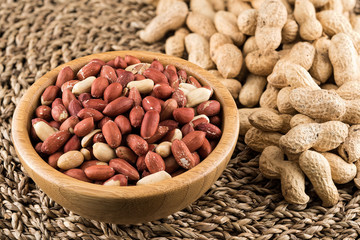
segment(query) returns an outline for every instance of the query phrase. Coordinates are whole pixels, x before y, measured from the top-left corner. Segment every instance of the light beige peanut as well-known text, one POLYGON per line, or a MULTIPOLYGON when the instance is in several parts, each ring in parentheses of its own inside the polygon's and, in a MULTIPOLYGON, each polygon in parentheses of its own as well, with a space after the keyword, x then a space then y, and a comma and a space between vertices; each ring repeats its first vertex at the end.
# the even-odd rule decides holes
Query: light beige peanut
POLYGON ((154 173, 142 178, 138 181, 137 181, 136 185, 144 185, 157 183, 167 179, 171 179, 172 178, 171 175, 164 171, 160 171, 155 173, 154 173))
POLYGON ((315 8, 319 8, 325 6, 328 2, 330 0, 310 0, 313 4, 315 7, 315 8))
POLYGON ((262 94, 259 101, 260 106, 264 108, 269 108, 276 109, 277 107, 277 101, 279 90, 270 84, 268 84, 265 91, 262 94))
POLYGON ((214 18, 215 12, 213 7, 211 3, 207 0, 190 0, 190 10, 196 13, 199 13, 213 20, 214 18))
POLYGON ((245 0, 246 2, 250 2, 253 8, 258 9, 259 9, 265 0, 245 0))
POLYGON ((48 124, 42 121, 39 121, 32 125, 34 129, 36 134, 40 140, 44 141, 50 136, 56 132, 57 131, 48 124))
POLYGON ((274 50, 280 46, 281 40, 281 31, 287 20, 287 11, 284 5, 280 1, 274 0, 270 0, 263 3, 258 10, 257 25, 255 33, 255 37, 257 45, 260 49, 272 49, 274 50))
POLYGON ((98 133, 102 131, 100 129, 96 129, 92 131, 83 137, 81 141, 81 146, 84 147, 88 147, 92 142, 93 136, 98 133))
POLYGON ((283 28, 282 29, 281 36, 282 34, 282 43, 291 43, 295 41, 298 34, 299 29, 298 25, 295 20, 288 18, 283 28))
POLYGON ((312 77, 313 77, 318 80, 322 83, 325 83, 330 77, 332 75, 333 69, 332 65, 329 58, 328 52, 331 42, 327 37, 322 37, 313 42, 313 46, 314 46, 316 51, 313 63, 309 71, 312 77))
POLYGON ((243 44, 246 38, 245 38, 244 34, 239 31, 237 24, 237 19, 236 15, 230 12, 222 11, 218 11, 215 15, 214 20, 215 26, 218 32, 229 36, 233 41, 235 45, 240 46, 243 44))
POLYGON ((240 82, 236 79, 227 79, 223 78, 219 71, 215 70, 209 70, 209 72, 213 74, 216 78, 217 77, 220 82, 226 87, 233 97, 234 99, 238 99, 239 94, 242 86, 240 82))
POLYGON ((240 31, 245 34, 247 35, 254 36, 255 34, 256 27, 257 21, 257 10, 255 9, 247 9, 249 10, 245 10, 238 15, 237 21, 237 25, 240 31))
POLYGON ((57 162, 57 166, 61 169, 66 170, 75 168, 79 166, 83 163, 84 159, 84 158, 83 154, 79 151, 75 151, 69 151, 65 153, 60 156, 57 162))
POLYGON ((207 39, 209 39, 213 34, 217 32, 217 31, 213 22, 210 18, 202 14, 193 12, 190 12, 187 17, 186 22, 186 24, 191 31, 193 32, 201 35, 207 39))
POLYGON ((210 54, 212 58, 215 56, 215 52, 217 51, 219 47, 225 44, 232 44, 233 42, 231 38, 227 35, 220 33, 216 33, 212 35, 210 39, 210 54))
POLYGON ((313 123, 301 124, 296 126, 290 130, 287 134, 280 138, 279 144, 282 149, 287 153, 293 154, 297 154, 305 151, 312 148, 318 151, 324 152, 332 150, 338 147, 342 143, 344 142, 348 134, 348 126, 340 121, 330 121, 323 123, 313 123))
POLYGON ((300 26, 299 31, 300 37, 303 39, 310 41, 318 39, 322 34, 323 29, 321 24, 316 18, 316 14, 314 5, 312 4, 310 0, 296 0, 295 5, 294 11, 294 15, 295 19, 300 26))
POLYGON ((239 109, 238 110, 239 114, 240 130, 239 134, 240 136, 244 136, 249 129, 253 127, 252 126, 249 121, 249 116, 260 108, 241 108, 239 109))
POLYGON ((284 60, 297 64, 308 70, 310 69, 313 63, 316 51, 315 52, 315 47, 311 44, 307 42, 299 42, 295 44, 294 44, 289 53, 289 54, 284 57, 284 60))
POLYGON ((334 78, 337 85, 340 86, 346 82, 351 81, 358 81, 360 76, 358 64, 357 59, 358 55, 354 46, 349 36, 343 33, 339 33, 332 37, 331 42, 329 49, 329 57, 334 69, 334 78))
POLYGON ((300 167, 305 174, 311 182, 317 194, 323 202, 323 206, 328 207, 335 205, 339 199, 339 195, 336 187, 331 177, 331 171, 330 166, 328 162, 324 156, 317 152, 308 150, 301 154, 299 159, 299 163, 300 167))
POLYGON ((290 86, 294 88, 305 87, 315 90, 320 88, 313 79, 306 69, 304 68, 300 65, 292 63, 285 63, 283 67, 287 69, 285 73, 285 80, 290 86))
POLYGON ((339 155, 345 160, 350 163, 353 163, 360 160, 360 134, 359 129, 360 131, 360 125, 354 125, 349 128, 349 133, 343 144, 339 146, 338 151, 339 155))
POLYGON ((359 33, 360 33, 360 16, 354 13, 353 12, 350 16, 350 22, 352 26, 353 30, 359 33))
POLYGON ((175 30, 182 26, 185 21, 186 17, 188 13, 188 9, 187 4, 181 1, 175 1, 170 8, 168 8, 160 14, 153 19, 151 21, 144 30, 140 31, 140 38, 144 41, 148 43, 153 43, 159 40, 164 37, 167 32, 171 30, 175 30))
POLYGON ((237 16, 242 12, 244 11, 252 8, 250 4, 241 0, 228 0, 227 3, 227 7, 228 11, 236 15, 237 16))
POLYGON ((165 141, 163 142, 162 142, 157 146, 155 150, 160 156, 164 158, 168 157, 171 153, 171 142, 165 141))
POLYGON ((209 69, 215 66, 210 56, 210 48, 209 43, 204 37, 200 35, 195 33, 191 33, 185 37, 185 46, 188 53, 188 61, 189 61, 198 65, 203 68, 208 69, 209 69))
POLYGON ((180 83, 179 85, 179 89, 183 91, 185 95, 185 96, 191 91, 197 89, 197 87, 191 84, 187 83, 180 83))
POLYGON ((186 107, 194 107, 201 103, 206 101, 209 100, 212 93, 211 90, 201 87, 203 88, 198 88, 193 90, 187 94, 186 99, 187 97, 187 102, 186 107))
POLYGON ((284 161, 284 153, 279 147, 275 146, 269 146, 264 149, 259 159, 259 168, 261 172, 266 178, 275 179, 281 179, 281 185, 282 193, 286 201, 292 204, 306 204, 309 200, 309 196, 305 192, 305 177, 302 171, 297 163, 292 161, 284 161))
POLYGON ((336 13, 342 14, 344 9, 342 4, 342 0, 328 0, 327 4, 325 5, 324 5, 323 9, 326 10, 332 10, 338 12, 336 13))
POLYGON ((154 81, 150 79, 144 79, 142 80, 136 81, 132 81, 127 84, 127 88, 130 89, 134 87, 142 94, 148 94, 153 90, 154 86, 154 81))
POLYGON ((165 52, 166 54, 178 57, 182 57, 185 50, 185 44, 184 39, 185 41, 185 36, 189 34, 189 32, 188 30, 184 28, 179 28, 181 29, 176 30, 175 34, 167 39, 165 45, 165 52))
POLYGON ((356 0, 341 0, 341 1, 343 8, 343 12, 348 12, 353 10, 356 4, 356 0))
POLYGON ((280 138, 284 135, 281 134, 276 132, 268 132, 262 131, 254 127, 252 127, 246 132, 244 142, 245 140, 246 145, 250 147, 253 150, 258 152, 262 152, 266 147, 271 146, 278 146, 280 138))
POLYGON ((324 153, 320 153, 328 160, 331 170, 331 175, 334 182, 338 184, 344 184, 349 182, 355 178, 356 174, 357 173, 355 164, 351 163, 348 163, 342 159, 342 158, 335 154, 326 152, 324 153))
POLYGON ((245 58, 250 52, 251 52, 255 51, 259 49, 257 45, 256 44, 256 40, 254 36, 250 37, 245 41, 245 42, 243 46, 243 47, 242 51, 245 58))
POLYGON ((266 76, 272 73, 273 70, 275 65, 278 61, 280 57, 277 51, 270 49, 266 50, 262 50, 261 49, 250 52, 246 55, 245 60, 246 66, 249 71, 255 75, 266 76))
POLYGON ((346 110, 346 103, 336 92, 327 90, 310 90, 307 88, 298 88, 291 91, 290 96, 290 102, 293 107, 300 113, 304 114, 314 119, 318 119, 326 121, 329 120, 337 120, 341 118, 345 114, 346 110))
POLYGON ((291 129, 290 122, 293 116, 289 114, 280 114, 281 119, 282 117, 283 123, 282 128, 278 131, 281 133, 285 134, 291 129))
POLYGON ((353 100, 349 100, 345 101, 346 109, 346 110, 345 114, 341 117, 341 121, 342 121, 349 124, 360 124, 360 99, 357 99, 353 100))
POLYGON ((183 0, 159 0, 157 4, 156 5, 156 15, 159 15, 166 11, 167 11, 168 7, 169 9, 175 1, 185 1, 183 0))
POLYGON ((346 82, 336 89, 336 93, 342 98, 346 100, 351 100, 360 99, 360 81, 348 81, 350 82, 346 82))
POLYGON ((295 114, 297 112, 291 104, 290 101, 290 94, 292 90, 292 88, 290 87, 285 87, 281 89, 280 90, 277 95, 276 104, 279 111, 281 113, 291 114, 295 114))
POLYGON ((143 74, 145 70, 149 69, 151 65, 152 64, 146 63, 135 63, 137 64, 133 64, 126 67, 125 70, 133 73, 134 74, 143 74))
POLYGON ((89 93, 91 92, 91 88, 93 81, 97 78, 93 76, 91 76, 75 84, 72 89, 72 93, 76 95, 80 95, 82 93, 89 93))
POLYGON ((257 75, 249 74, 244 85, 243 86, 240 91, 239 98, 240 103, 245 106, 248 107, 253 107, 258 104, 259 101, 264 88, 266 84, 267 83, 265 78, 257 75))
POLYGON ((108 162, 112 159, 116 158, 116 155, 114 149, 111 148, 108 144, 100 142, 98 142, 93 145, 93 153, 96 159, 97 159, 104 162, 108 162))
POLYGON ((305 115, 301 114, 297 114, 293 116, 290 121, 290 128, 293 128, 301 124, 314 123, 316 123, 316 121, 305 115))
POLYGON ((83 154, 84 158, 84 160, 88 161, 91 160, 91 154, 89 150, 85 148, 83 148, 79 151, 83 154))

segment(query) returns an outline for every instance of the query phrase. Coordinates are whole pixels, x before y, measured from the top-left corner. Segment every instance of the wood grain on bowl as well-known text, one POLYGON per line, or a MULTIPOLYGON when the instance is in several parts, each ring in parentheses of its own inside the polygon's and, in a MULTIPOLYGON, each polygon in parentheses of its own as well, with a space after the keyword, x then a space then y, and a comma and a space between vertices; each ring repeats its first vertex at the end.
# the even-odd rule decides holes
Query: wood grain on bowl
POLYGON ((48 196, 64 207, 84 217, 106 222, 126 224, 152 221, 166 216, 184 208, 204 194, 217 179, 225 168, 235 148, 239 130, 238 110, 232 97, 225 87, 212 75, 205 70, 184 60, 158 53, 135 51, 118 51, 91 55, 77 59, 62 65, 52 70, 36 81, 23 96, 15 111, 12 126, 12 136, 16 151, 27 173, 48 196), (54 169, 39 156, 32 145, 29 137, 30 121, 40 101, 40 96, 46 87, 55 83, 57 75, 62 68, 69 66, 76 72, 92 59, 100 59, 106 62, 120 56, 124 57, 126 55, 132 55, 138 58, 143 62, 150 62, 154 59, 158 59, 163 65, 172 64, 179 69, 183 69, 190 75, 194 76, 201 84, 211 86, 214 90, 214 96, 220 103, 222 107, 222 136, 217 146, 211 154, 197 166, 173 178, 154 184, 138 186, 128 186, 124 187, 96 185, 74 179, 54 169))

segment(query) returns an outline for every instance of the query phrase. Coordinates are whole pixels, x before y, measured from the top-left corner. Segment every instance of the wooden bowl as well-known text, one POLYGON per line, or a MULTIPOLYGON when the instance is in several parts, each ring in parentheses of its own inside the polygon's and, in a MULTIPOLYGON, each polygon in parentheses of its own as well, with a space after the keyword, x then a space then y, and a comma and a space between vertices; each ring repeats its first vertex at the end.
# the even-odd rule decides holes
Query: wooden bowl
POLYGON ((84 217, 104 222, 126 224, 147 222, 165 217, 184 208, 202 196, 219 177, 225 168, 234 150, 238 138, 239 126, 238 112, 237 107, 232 97, 225 87, 211 74, 199 67, 182 59, 157 53, 136 51, 114 51, 86 56, 66 63, 52 70, 36 81, 27 91, 19 102, 14 114, 12 125, 12 136, 16 151, 27 173, 49 197, 64 207, 84 217), (202 84, 211 86, 214 90, 215 98, 221 103, 223 124, 222 128, 223 134, 217 146, 210 155, 194 168, 173 178, 152 185, 118 187, 98 185, 80 181, 70 177, 56 170, 46 163, 37 153, 31 143, 29 135, 30 124, 41 95, 46 87, 55 83, 59 71, 66 66, 70 66, 76 72, 92 59, 97 58, 106 62, 116 57, 116 56, 132 55, 137 57, 143 62, 150 62, 155 58, 165 65, 172 64, 179 69, 184 69, 188 74, 197 78, 202 84))

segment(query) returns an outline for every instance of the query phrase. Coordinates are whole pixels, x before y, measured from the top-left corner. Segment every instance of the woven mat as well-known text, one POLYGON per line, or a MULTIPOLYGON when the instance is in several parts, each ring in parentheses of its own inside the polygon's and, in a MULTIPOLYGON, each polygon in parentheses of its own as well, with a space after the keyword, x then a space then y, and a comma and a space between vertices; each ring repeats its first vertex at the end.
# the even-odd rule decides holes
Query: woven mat
POLYGON ((27 88, 38 78, 51 69, 63 63, 88 54, 114 50, 136 49, 140 50, 163 51, 163 43, 147 45, 140 41, 137 34, 154 15, 154 7, 132 0, 118 2, 114 0, 74 1, 23 1, 1 0, 0 5, 0 125, 0 239, 182 239, 317 239, 356 239, 360 233, 360 200, 359 191, 351 184, 339 186, 340 202, 332 208, 324 208, 312 190, 307 190, 313 201, 304 206, 296 206, 287 204, 281 195, 279 181, 264 179, 258 169, 258 155, 247 148, 240 138, 232 159, 224 173, 208 192, 197 201, 185 209, 158 221, 135 225, 119 225, 103 223, 83 218, 63 208, 44 194, 24 172, 16 155, 10 137, 12 115, 16 104, 27 88))

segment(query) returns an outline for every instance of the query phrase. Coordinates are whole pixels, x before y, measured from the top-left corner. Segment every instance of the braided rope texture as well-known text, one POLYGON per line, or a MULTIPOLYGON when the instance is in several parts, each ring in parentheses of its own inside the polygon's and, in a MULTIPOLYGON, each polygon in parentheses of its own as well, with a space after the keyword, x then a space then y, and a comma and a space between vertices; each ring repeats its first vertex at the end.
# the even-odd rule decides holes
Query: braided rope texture
POLYGON ((155 16, 155 9, 139 0, 99 0, 77 1, 0 0, 0 239, 127 239, 282 239, 356 239, 360 233, 360 195, 353 184, 339 185, 340 202, 332 208, 324 208, 311 187, 307 185, 308 193, 313 201, 303 206, 286 204, 281 194, 280 181, 264 179, 258 169, 258 156, 244 145, 243 139, 239 139, 235 152, 227 168, 219 179, 203 197, 185 209, 158 221, 134 225, 119 225, 103 223, 83 218, 63 208, 43 193, 25 173, 17 157, 10 138, 12 114, 17 103, 24 92, 34 81, 51 69, 65 62, 89 54, 115 50, 147 50, 163 52, 164 42, 148 45, 140 41, 137 33, 155 16))

